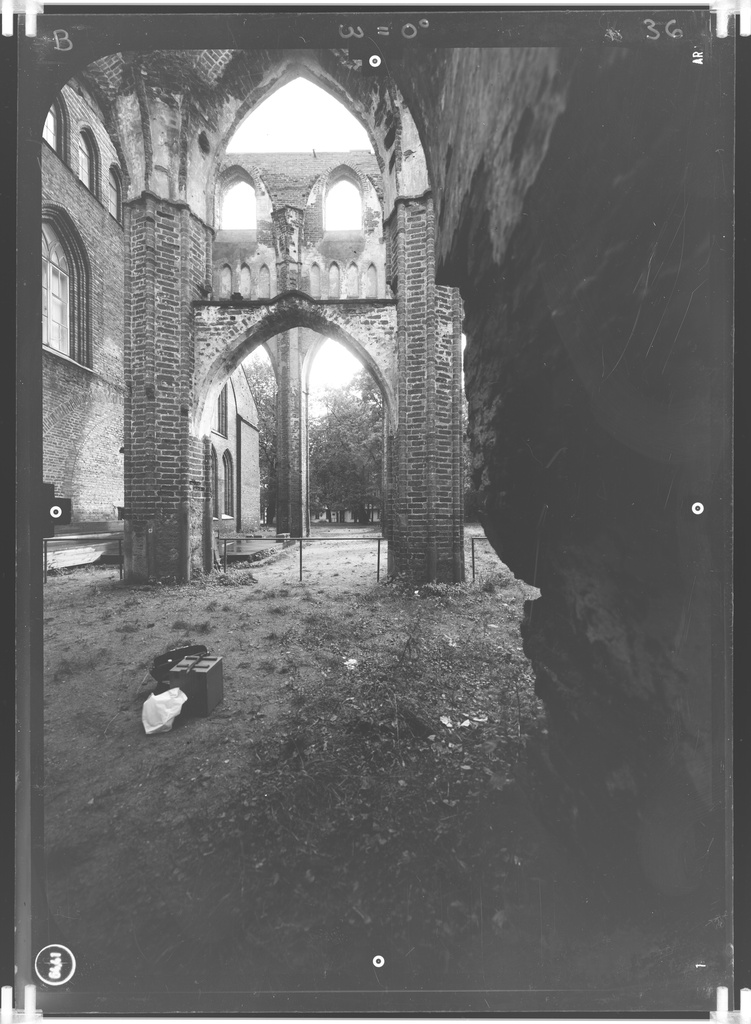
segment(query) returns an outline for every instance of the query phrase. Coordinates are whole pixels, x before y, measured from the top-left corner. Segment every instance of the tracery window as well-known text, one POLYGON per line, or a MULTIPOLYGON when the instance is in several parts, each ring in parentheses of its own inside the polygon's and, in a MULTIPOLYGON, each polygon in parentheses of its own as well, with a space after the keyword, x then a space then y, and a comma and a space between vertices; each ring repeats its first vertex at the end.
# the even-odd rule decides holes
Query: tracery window
POLYGON ((109 172, 108 195, 108 206, 110 214, 120 223, 122 223, 122 189, 119 174, 116 168, 112 166, 109 172))
POLYGON ((71 286, 69 264, 63 248, 51 226, 45 223, 42 230, 42 335, 44 344, 66 355, 71 355, 70 336, 70 300, 71 286))
POLYGON ((231 455, 229 451, 225 451, 223 457, 223 499, 224 515, 232 517, 234 514, 234 488, 233 463, 231 455))
POLYGON ((78 155, 78 177, 89 190, 96 195, 96 152, 93 140, 85 129, 79 134, 78 155))

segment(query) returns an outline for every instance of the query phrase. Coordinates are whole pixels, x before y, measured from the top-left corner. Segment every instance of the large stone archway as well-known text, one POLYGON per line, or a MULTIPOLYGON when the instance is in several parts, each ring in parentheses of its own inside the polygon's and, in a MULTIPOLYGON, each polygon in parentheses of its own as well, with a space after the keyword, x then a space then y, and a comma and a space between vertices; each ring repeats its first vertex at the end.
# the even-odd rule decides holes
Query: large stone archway
MULTIPOLYGON (((277 432, 277 532, 301 537, 309 534, 306 364, 325 336, 339 341, 360 359, 373 376, 384 399, 384 494, 386 506, 385 527, 392 522, 387 504, 392 485, 388 452, 397 424, 395 380, 396 313, 395 300, 320 301, 295 291, 263 302, 195 303, 196 332, 195 399, 191 427, 195 440, 209 436, 215 399, 226 377, 260 344, 266 345, 274 365, 279 392, 277 432)), ((198 538, 193 536, 193 547, 198 550, 198 538)), ((200 530, 207 529, 204 516, 200 530)), ((193 534, 200 527, 194 523, 193 534)))
POLYGON ((195 302, 195 356, 194 387, 196 397, 192 421, 194 432, 199 435, 207 432, 209 413, 224 380, 255 347, 294 328, 302 327, 342 342, 356 354, 373 375, 382 392, 389 420, 395 427, 397 418, 396 375, 396 300, 383 299, 363 300, 316 300, 300 292, 289 292, 267 301, 229 302, 195 302))
MULTIPOLYGON (((209 502, 208 448, 200 439, 203 421, 236 350, 227 340, 249 334, 264 320, 255 343, 283 336, 281 362, 289 361, 290 304, 298 303, 294 325, 357 339, 388 400, 393 425, 388 437, 390 553, 395 569, 422 580, 459 581, 463 579, 463 482, 462 478, 461 303, 457 289, 435 285, 435 213, 424 154, 416 126, 393 79, 364 79, 340 52, 322 51, 235 51, 211 71, 191 53, 171 52, 169 60, 175 74, 169 94, 165 91, 163 69, 153 54, 137 55, 129 65, 137 70, 139 132, 132 131, 135 108, 116 88, 117 60, 104 78, 97 67, 88 70, 95 87, 112 95, 112 117, 120 124, 136 194, 126 203, 130 312, 126 319, 126 442, 125 463, 126 577, 135 580, 164 575, 187 579, 196 567, 211 568, 206 538, 209 502), (209 307, 215 312, 200 312, 191 305, 211 288, 216 183, 229 139, 240 121, 277 87, 302 74, 314 80, 347 106, 366 128, 373 142, 383 223, 383 275, 390 300, 330 301, 323 317, 320 304, 301 295, 300 247, 305 217, 298 200, 278 200, 272 211, 269 241, 276 268, 276 289, 284 299, 272 306, 209 307), (369 343, 386 326, 391 340, 388 353, 369 343), (208 321, 225 317, 217 332, 205 334, 208 321), (210 75, 210 88, 197 88, 196 75, 210 75), (185 86, 175 107, 177 83, 185 86), (143 150, 135 140, 143 134, 143 150)), ((289 501, 289 533, 304 529, 304 496, 297 491, 289 501)), ((290 426, 297 403, 290 382, 282 388, 290 426)))

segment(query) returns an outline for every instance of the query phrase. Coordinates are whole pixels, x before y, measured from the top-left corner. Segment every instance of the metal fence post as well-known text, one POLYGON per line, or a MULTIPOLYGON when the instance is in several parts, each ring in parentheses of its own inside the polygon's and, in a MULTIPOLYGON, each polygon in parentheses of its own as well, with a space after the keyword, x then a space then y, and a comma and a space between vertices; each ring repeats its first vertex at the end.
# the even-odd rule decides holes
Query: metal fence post
POLYGON ((123 578, 123 563, 122 542, 122 538, 118 538, 119 560, 119 577, 121 581, 123 578))
POLYGON ((378 540, 377 559, 377 582, 379 582, 380 576, 380 566, 381 544, 381 539, 379 536, 378 540))
POLYGON ((472 576, 473 582, 475 579, 475 539, 473 536, 471 539, 472 569, 472 576))
POLYGON ((303 540, 301 536, 299 543, 300 543, 299 558, 299 580, 302 584, 303 578, 303 540))

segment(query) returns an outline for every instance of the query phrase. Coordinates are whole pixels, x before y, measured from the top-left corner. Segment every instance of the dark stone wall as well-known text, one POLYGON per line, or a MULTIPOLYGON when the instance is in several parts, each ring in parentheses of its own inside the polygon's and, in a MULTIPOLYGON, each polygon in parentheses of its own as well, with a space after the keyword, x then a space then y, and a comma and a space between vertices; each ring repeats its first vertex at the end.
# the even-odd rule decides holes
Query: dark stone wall
POLYGON ((549 815, 624 893, 624 878, 677 898, 702 892, 721 913, 723 828, 723 659, 728 558, 727 414, 729 353, 720 344, 721 309, 710 305, 710 257, 725 243, 712 235, 714 150, 709 89, 686 53, 622 51, 486 51, 480 63, 457 51, 403 87, 426 133, 437 204, 438 281, 461 286, 465 306, 466 374, 474 464, 486 533, 514 573, 541 588, 542 598, 528 605, 523 640, 550 716, 550 742, 542 755, 553 785, 541 788, 549 815), (495 89, 497 117, 465 128, 468 105, 495 89), (450 89, 453 100, 440 115, 441 95, 450 89), (706 505, 702 516, 691 513, 696 500, 706 505))

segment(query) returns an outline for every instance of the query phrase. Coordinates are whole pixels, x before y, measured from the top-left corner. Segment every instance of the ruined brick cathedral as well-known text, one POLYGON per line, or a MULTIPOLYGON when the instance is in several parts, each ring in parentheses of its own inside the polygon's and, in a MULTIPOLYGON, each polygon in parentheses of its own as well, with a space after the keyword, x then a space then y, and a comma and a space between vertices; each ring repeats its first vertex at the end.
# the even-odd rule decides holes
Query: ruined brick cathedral
POLYGON ((208 52, 169 55, 174 72, 182 65, 182 93, 163 71, 164 55, 149 55, 137 64, 115 56, 93 63, 63 88, 47 114, 43 148, 45 274, 49 281, 45 329, 45 474, 59 493, 71 496, 78 519, 107 519, 115 511, 125 519, 126 578, 179 577, 212 566, 212 532, 249 531, 258 526, 258 417, 241 363, 259 344, 266 344, 279 387, 277 531, 304 537, 309 531, 306 379, 324 337, 337 338, 363 361, 379 385, 384 404, 384 521, 392 569, 425 578, 459 582, 463 577, 461 347, 461 302, 457 291, 434 284, 434 210, 423 150, 407 107, 394 93, 379 129, 368 119, 378 153, 266 154, 251 158, 225 154, 227 142, 252 105, 274 88, 304 73, 341 96, 353 73, 341 56, 292 55, 280 61, 262 88, 251 86, 253 60, 246 54, 208 52), (327 195, 343 180, 355 186, 362 204, 361 226, 351 231, 331 230, 324 224, 327 195), (246 231, 219 228, 224 195, 240 182, 254 190, 257 226, 246 231))
MULTIPOLYGON (((462 330, 475 488, 487 537, 513 572, 542 591, 523 624, 524 644, 550 717, 551 820, 574 837, 610 879, 640 878, 678 901, 697 891, 723 902, 724 746, 729 514, 727 295, 710 301, 723 251, 712 225, 723 190, 711 97, 683 50, 602 47, 425 50, 369 76, 345 49, 175 49, 105 51, 88 37, 93 59, 70 76, 61 55, 54 85, 36 99, 23 172, 40 192, 44 308, 28 306, 45 333, 27 359, 31 376, 43 368, 44 476, 72 499, 80 519, 124 518, 127 580, 189 576, 210 566, 212 530, 249 531, 257 514, 257 415, 241 363, 260 344, 269 350, 280 393, 279 529, 303 537, 308 530, 306 389, 310 363, 323 336, 341 341, 369 368, 384 397, 384 524, 394 571, 441 582, 463 581, 462 330), (302 76, 338 98, 368 131, 374 153, 242 156, 226 152, 228 141, 244 118, 276 89, 302 76), (342 180, 356 187, 362 206, 362 228, 348 233, 326 230, 325 197, 342 180), (241 182, 256 193, 256 227, 226 231, 219 220, 225 194, 241 182)), ((25 269, 31 281, 39 272, 34 251, 25 269)))

